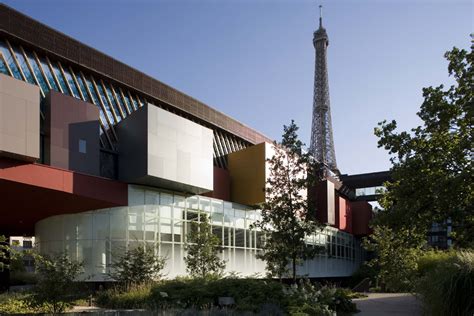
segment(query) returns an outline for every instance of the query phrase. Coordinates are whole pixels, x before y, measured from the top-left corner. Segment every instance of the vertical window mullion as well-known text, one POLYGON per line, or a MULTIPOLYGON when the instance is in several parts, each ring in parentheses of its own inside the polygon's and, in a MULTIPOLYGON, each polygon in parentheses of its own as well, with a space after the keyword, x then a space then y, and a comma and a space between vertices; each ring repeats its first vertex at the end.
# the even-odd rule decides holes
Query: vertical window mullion
POLYGON ((123 99, 128 112, 130 115, 133 111, 133 107, 130 102, 126 97, 124 93, 123 94, 123 90, 119 87, 119 91, 122 98, 123 99))
POLYGON ((49 89, 50 90, 52 90, 52 87, 46 74, 43 69, 40 61, 36 53, 36 52, 33 51, 33 55, 36 62, 40 71, 42 74, 49 89))
POLYGON ((119 109, 121 113, 122 118, 124 119, 126 116, 124 111, 123 108, 125 108, 125 111, 128 113, 126 114, 130 114, 127 110, 127 108, 123 102, 123 100, 119 99, 119 98, 112 84, 110 84, 110 89, 119 109))
POLYGON ((33 69, 33 68, 29 62, 28 58, 22 46, 20 46, 21 53, 22 53, 26 63, 27 67, 28 67, 35 82, 40 89, 41 96, 44 98, 45 97, 45 93, 43 90, 42 86, 41 86, 37 77, 33 69))
POLYGON ((107 122, 108 120, 109 127, 109 131, 110 129, 116 141, 118 138, 113 127, 114 123, 112 122, 111 121, 109 116, 105 105, 103 102, 102 95, 101 95, 97 85, 95 82, 93 77, 91 75, 91 81, 95 89, 100 103, 104 112, 104 117, 105 115, 107 122))
POLYGON ((10 76, 13 77, 14 77, 13 73, 8 63, 3 55, 3 54, 0 50, 0 58, 3 62, 4 63, 6 68, 9 73, 10 76))
POLYGON ((9 50, 13 60, 20 73, 21 76, 25 82, 28 82, 26 77, 17 58, 13 49, 8 40, 6 40, 7 46, 9 50))
POLYGON ((47 56, 46 55, 46 60, 50 71, 58 88, 61 93, 65 93, 59 81, 59 80, 56 75, 53 67, 51 63, 51 62, 47 56))
POLYGON ((134 109, 135 110, 139 109, 138 108, 129 90, 127 90, 128 95, 132 106, 134 109))
POLYGON ((107 92, 107 90, 104 83, 102 79, 100 79, 100 83, 104 91, 104 94, 106 98, 106 102, 107 101, 110 108, 113 116, 115 120, 115 124, 116 124, 120 121, 112 103, 107 92))
POLYGON ((63 77, 65 83, 70 93, 70 95, 74 97, 75 96, 73 91, 70 85, 67 77, 65 73, 61 64, 62 63, 58 61, 58 64, 60 72, 63 77))
POLYGON ((71 67, 69 67, 69 69, 71 76, 77 87, 77 89, 79 93, 80 98, 84 101, 87 102, 87 101, 81 89, 81 87, 71 67))

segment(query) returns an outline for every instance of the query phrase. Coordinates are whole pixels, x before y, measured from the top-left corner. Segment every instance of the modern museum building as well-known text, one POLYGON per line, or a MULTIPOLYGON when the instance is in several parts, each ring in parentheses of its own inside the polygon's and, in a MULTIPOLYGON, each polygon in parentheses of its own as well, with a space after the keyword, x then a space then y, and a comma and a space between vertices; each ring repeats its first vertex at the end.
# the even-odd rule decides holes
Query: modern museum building
MULTIPOLYGON (((222 242, 222 258, 226 260, 226 272, 236 272, 243 276, 265 275, 265 263, 255 257, 261 248, 262 234, 251 226, 261 216, 257 205, 265 201, 264 189, 267 173, 267 159, 271 153, 272 140, 253 129, 185 94, 90 47, 4 5, 0 6, 0 236, 35 236, 35 245, 41 253, 48 254, 65 251, 73 259, 83 261, 88 281, 105 281, 113 259, 126 250, 141 245, 152 248, 160 255, 166 257, 165 275, 169 277, 186 274, 184 262, 186 236, 192 222, 199 221, 201 214, 208 214, 213 230, 222 242)), ((298 274, 314 278, 350 276, 359 266, 364 256, 359 239, 369 233, 368 223, 372 215, 371 205, 355 197, 356 188, 345 185, 337 178, 329 178, 320 183, 317 192, 320 203, 324 205, 317 217, 327 225, 320 233, 308 237, 307 242, 326 246, 327 250, 299 267, 298 274)))

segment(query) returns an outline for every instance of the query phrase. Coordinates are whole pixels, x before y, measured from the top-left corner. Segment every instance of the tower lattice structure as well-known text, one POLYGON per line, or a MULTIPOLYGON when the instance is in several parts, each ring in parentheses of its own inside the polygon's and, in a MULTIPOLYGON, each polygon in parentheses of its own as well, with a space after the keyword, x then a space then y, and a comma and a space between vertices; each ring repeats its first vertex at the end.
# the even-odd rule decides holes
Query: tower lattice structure
POLYGON ((340 174, 337 166, 333 138, 330 104, 327 61, 327 48, 329 44, 328 36, 326 30, 322 25, 322 12, 320 7, 319 29, 314 32, 313 43, 315 50, 315 72, 312 123, 311 135, 310 152, 317 161, 323 164, 326 170, 336 174, 340 174))

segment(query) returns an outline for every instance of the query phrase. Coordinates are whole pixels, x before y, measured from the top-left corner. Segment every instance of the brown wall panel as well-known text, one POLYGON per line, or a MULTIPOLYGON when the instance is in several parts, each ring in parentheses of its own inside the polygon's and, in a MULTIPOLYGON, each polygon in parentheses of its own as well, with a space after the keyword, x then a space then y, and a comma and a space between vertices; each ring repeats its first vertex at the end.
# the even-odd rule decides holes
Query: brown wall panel
POLYGON ((231 201, 248 205, 255 205, 265 202, 265 192, 264 192, 266 177, 266 155, 267 143, 261 143, 236 152, 234 152, 228 155, 228 168, 231 180, 231 201))
POLYGON ((214 190, 209 192, 202 195, 226 201, 231 201, 231 196, 230 192, 231 182, 229 171, 218 167, 214 167, 213 182, 214 190))
POLYGON ((100 154, 99 131, 99 111, 96 106, 51 90, 47 95, 45 105, 46 109, 45 132, 46 136, 45 141, 45 161, 52 166, 93 175, 100 175, 100 154))
POLYGON ((357 236, 366 236, 370 234, 371 230, 369 226, 371 220, 373 216, 372 206, 368 202, 364 201, 355 201, 350 203, 352 212, 352 222, 353 234, 357 236))

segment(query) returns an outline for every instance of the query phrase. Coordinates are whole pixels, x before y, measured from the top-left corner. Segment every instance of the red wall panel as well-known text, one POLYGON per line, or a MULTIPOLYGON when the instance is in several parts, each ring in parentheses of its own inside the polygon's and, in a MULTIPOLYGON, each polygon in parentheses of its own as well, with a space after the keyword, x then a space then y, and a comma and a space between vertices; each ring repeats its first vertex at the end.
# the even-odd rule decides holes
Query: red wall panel
POLYGON ((230 176, 228 171, 222 168, 214 167, 213 176, 213 191, 204 194, 202 195, 226 201, 230 201, 230 182, 231 184, 230 176))
POLYGON ((373 216, 372 207, 368 202, 364 201, 355 201, 349 203, 351 204, 352 216, 353 234, 357 236, 364 236, 368 235, 372 232, 369 227, 369 224, 373 216))

